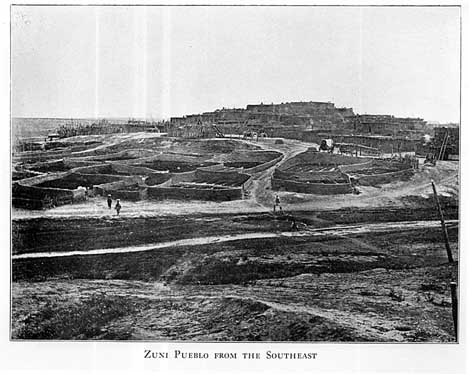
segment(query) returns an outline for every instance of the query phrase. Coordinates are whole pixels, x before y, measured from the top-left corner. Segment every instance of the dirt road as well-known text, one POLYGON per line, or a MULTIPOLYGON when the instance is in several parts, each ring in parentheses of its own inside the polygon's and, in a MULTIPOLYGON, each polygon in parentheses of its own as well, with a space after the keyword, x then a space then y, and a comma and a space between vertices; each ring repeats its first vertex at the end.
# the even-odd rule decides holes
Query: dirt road
MULTIPOLYGON (((26 253, 12 256, 13 261, 21 259, 31 259, 59 257, 96 255, 152 251, 150 250, 184 246, 196 246, 233 241, 267 238, 293 237, 318 238, 322 237, 331 239, 335 236, 344 236, 362 234, 374 234, 398 232, 411 229, 415 230, 418 229, 424 230, 441 226, 439 221, 410 221, 408 222, 392 222, 369 224, 351 225, 347 225, 315 229, 302 226, 302 230, 297 231, 273 232, 257 232, 219 236, 198 237, 159 243, 151 243, 139 246, 134 246, 111 248, 92 249, 83 251, 66 251, 26 253)), ((458 224, 458 220, 451 220, 446 223, 450 227, 458 224)))

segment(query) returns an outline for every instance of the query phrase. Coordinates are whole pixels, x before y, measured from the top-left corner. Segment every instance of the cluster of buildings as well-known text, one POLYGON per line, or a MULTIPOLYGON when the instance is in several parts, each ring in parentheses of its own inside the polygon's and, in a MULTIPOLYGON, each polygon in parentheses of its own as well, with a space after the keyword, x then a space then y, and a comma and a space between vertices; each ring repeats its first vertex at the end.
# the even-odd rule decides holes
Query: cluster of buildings
POLYGON ((56 136, 59 138, 65 138, 80 135, 93 135, 117 133, 140 132, 144 131, 159 132, 165 129, 161 122, 150 121, 130 119, 126 122, 121 122, 115 121, 111 122, 105 119, 89 124, 87 123, 75 123, 73 122, 59 126, 56 130, 56 136))
MULTIPOLYGON (((371 148, 374 150, 387 153, 416 151, 420 142, 427 135, 438 137, 439 130, 421 118, 406 118, 387 115, 355 114, 352 108, 337 107, 331 102, 310 102, 294 102, 275 104, 254 104, 248 105, 244 108, 224 108, 213 111, 171 118, 166 130, 170 136, 191 137, 204 137, 223 136, 223 134, 234 134, 241 135, 247 133, 264 134, 269 137, 278 137, 289 138, 319 143, 324 139, 333 139, 334 143, 355 144, 371 148)), ((449 152, 458 152, 458 147, 453 144, 459 143, 459 133, 453 131, 451 137, 445 141, 449 144, 447 148, 449 152)), ((437 148, 439 143, 435 140, 433 148, 437 148)))
POLYGON ((459 130, 446 130, 446 127, 436 128, 421 118, 406 118, 387 115, 355 114, 352 108, 336 107, 333 102, 301 101, 276 104, 251 104, 243 108, 224 108, 213 111, 170 118, 169 121, 152 122, 141 120, 130 120, 126 122, 111 122, 104 120, 91 124, 83 125, 63 125, 57 131, 59 137, 126 132, 154 131, 166 133, 170 136, 189 138, 203 138, 222 137, 226 135, 238 135, 255 134, 270 137, 281 137, 313 142, 320 144, 324 139, 329 139, 344 146, 357 145, 369 148, 371 153, 422 152, 440 152, 441 148, 445 149, 444 158, 448 158, 450 154, 459 154, 459 130), (425 136, 433 138, 432 144, 422 143, 425 136))
POLYGON ((277 104, 262 104, 248 105, 244 108, 223 109, 180 117, 172 117, 169 121, 172 129, 181 129, 195 125, 214 124, 223 132, 230 133, 239 133, 248 130, 261 131, 272 137, 290 137, 303 139, 310 132, 328 132, 332 134, 348 135, 357 134, 391 136, 415 139, 421 137, 428 129, 427 123, 422 118, 400 118, 389 115, 361 115, 355 114, 352 108, 336 107, 334 103, 328 102, 293 102, 277 104))
POLYGON ((203 113, 171 118, 170 123, 172 129, 178 129, 197 124, 215 124, 223 133, 241 134, 245 131, 265 132, 270 137, 292 137, 299 132, 315 129, 330 129, 347 122, 349 118, 354 116, 353 110, 349 108, 336 108, 333 103, 325 102, 289 102, 291 103, 249 105, 245 108, 225 108, 203 113))

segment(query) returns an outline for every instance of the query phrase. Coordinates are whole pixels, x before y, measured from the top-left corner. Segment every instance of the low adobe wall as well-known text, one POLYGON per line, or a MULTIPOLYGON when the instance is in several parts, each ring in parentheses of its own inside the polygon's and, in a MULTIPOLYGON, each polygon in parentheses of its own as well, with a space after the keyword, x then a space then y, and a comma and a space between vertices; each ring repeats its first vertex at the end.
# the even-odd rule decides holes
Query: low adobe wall
POLYGON ((117 146, 111 146, 87 151, 81 153, 81 159, 87 161, 101 162, 106 161, 132 162, 135 162, 135 159, 147 157, 154 155, 154 151, 146 149, 140 149, 138 148, 134 149, 120 150, 116 150, 117 146))
POLYGON ((412 140, 406 139, 396 139, 391 137, 359 135, 348 135, 334 136, 333 134, 332 139, 337 143, 349 143, 361 145, 372 148, 377 148, 381 153, 402 152, 406 152, 415 151, 416 146, 416 142, 412 140))
POLYGON ((42 173, 19 169, 20 170, 13 170, 12 173, 12 179, 13 181, 17 181, 33 177, 38 177, 36 176, 44 175, 42 173))
POLYGON ((99 185, 116 182, 123 180, 133 181, 135 183, 141 182, 141 178, 136 177, 122 176, 111 175, 103 174, 91 174, 73 173, 60 177, 56 177, 52 179, 46 180, 36 185, 36 187, 55 188, 61 188, 66 189, 73 190, 80 186, 92 188, 93 187, 99 185))
POLYGON ((414 170, 411 168, 399 171, 386 173, 368 175, 360 174, 356 174, 355 177, 360 185, 369 186, 373 186, 391 183, 398 180, 403 180, 409 178, 414 174, 414 170))
POLYGON ((369 158, 360 158, 347 156, 336 154, 327 153, 312 151, 308 150, 299 154, 283 163, 279 168, 280 170, 284 171, 288 171, 288 169, 292 169, 296 166, 309 165, 316 165, 318 169, 326 167, 335 167, 362 163, 367 162, 373 160, 369 158))
POLYGON ((220 189, 194 188, 172 187, 161 187, 148 187, 148 198, 161 200, 165 199, 186 200, 220 201, 226 201, 242 199, 243 197, 243 192, 241 188, 226 188, 220 189))
MULTIPOLYGON (((160 184, 160 187, 170 187, 182 183, 200 181, 200 183, 214 184, 217 185, 241 186, 247 182, 250 178, 248 174, 239 173, 235 171, 213 171, 200 168, 195 170, 187 172, 170 174, 170 178, 160 184)), ((164 173, 159 173, 164 175, 164 173)))
POLYGON ((34 151, 22 152, 14 155, 14 162, 41 162, 50 160, 54 160, 68 158, 73 158, 76 152, 80 152, 80 156, 86 156, 95 154, 96 150, 92 149, 88 149, 93 145, 79 144, 78 143, 70 147, 63 149, 42 150, 34 151))
POLYGON ((284 156, 282 155, 270 161, 257 166, 247 169, 242 170, 244 171, 244 172, 252 174, 253 173, 257 173, 268 169, 276 164, 282 160, 284 156))
POLYGON ((131 187, 142 186, 143 184, 142 180, 129 177, 108 183, 96 185, 93 186, 93 192, 98 195, 103 195, 112 194, 119 190, 124 190, 128 187, 133 186, 131 187))
POLYGON ((338 167, 340 171, 345 173, 352 172, 366 168, 372 167, 373 163, 373 160, 365 162, 354 164, 345 165, 341 165, 338 167))
POLYGON ((113 190, 111 194, 114 199, 117 199, 133 201, 145 200, 148 197, 147 192, 148 192, 147 188, 142 188, 138 190, 125 190, 124 186, 123 189, 113 190))
POLYGON ((128 165, 126 164, 106 162, 102 164, 80 167, 73 170, 74 173, 87 174, 95 174, 116 175, 120 176, 121 175, 127 176, 138 175, 150 175, 156 172, 152 169, 141 167, 128 165))
POLYGON ((12 187, 12 192, 14 197, 19 197, 35 199, 42 199, 47 196, 61 198, 73 198, 73 190, 54 188, 45 188, 32 186, 28 186, 16 183, 12 187))
POLYGON ((349 183, 309 183, 295 182, 288 180, 273 178, 271 180, 273 190, 296 192, 302 193, 322 195, 336 195, 352 193, 353 191, 352 185, 349 183))
POLYGON ((24 166, 29 170, 38 172, 43 173, 48 173, 64 172, 68 171, 73 168, 63 160, 55 160, 53 161, 39 162, 32 164, 28 164, 24 166))
POLYGON ((65 177, 73 173, 69 170, 68 172, 58 173, 41 174, 39 175, 28 178, 26 178, 20 181, 20 184, 24 186, 34 186, 41 183, 52 180, 65 177))
POLYGON ((253 178, 251 178, 245 182, 242 186, 243 194, 243 198, 245 198, 246 191, 250 191, 253 186, 254 182, 253 178))
POLYGON ((33 199, 17 197, 13 196, 12 199, 12 206, 16 208, 19 208, 33 210, 39 210, 52 207, 51 206, 51 205, 45 203, 45 201, 40 199, 33 199))
POLYGON ((95 161, 85 161, 78 158, 65 158, 64 161, 64 163, 72 169, 82 167, 89 166, 98 165, 99 163, 95 161))
POLYGON ((292 192, 304 193, 309 194, 331 195, 338 194, 345 194, 352 193, 353 189, 350 183, 309 183, 295 182, 290 180, 286 180, 274 178, 271 179, 272 190, 284 190, 292 192))
POLYGON ((109 166, 105 164, 99 164, 87 165, 83 165, 74 169, 73 171, 74 173, 85 174, 110 174, 109 166))
POLYGON ((234 171, 218 171, 199 169, 195 169, 195 176, 194 180, 200 181, 202 183, 221 185, 231 186, 235 186, 237 187, 242 186, 251 178, 250 175, 241 173, 234 171))
POLYGON ((29 152, 26 152, 14 155, 13 160, 15 162, 21 162, 25 163, 30 162, 44 162, 50 160, 54 160, 63 158, 71 155, 71 151, 33 151, 29 152))
POLYGON ((72 190, 53 188, 44 188, 31 186, 27 186, 15 183, 12 188, 12 203, 15 207, 31 209, 39 209, 48 208, 52 206, 56 206, 74 203, 75 202, 83 201, 87 198, 84 190, 72 190))
POLYGON ((123 164, 119 163, 110 163, 110 164, 115 171, 119 173, 130 175, 147 175, 154 174, 155 170, 149 168, 130 165, 123 164))
POLYGON ((153 173, 149 174, 147 178, 145 180, 145 184, 149 186, 152 186, 161 184, 166 182, 172 178, 173 174, 169 173, 160 173, 152 171, 154 172, 153 173))
POLYGON ((348 175, 344 173, 339 170, 329 171, 305 172, 299 173, 279 171, 278 169, 274 171, 273 177, 277 179, 285 180, 289 180, 302 183, 329 183, 333 184, 342 183, 349 183, 350 179, 348 175))
POLYGON ((190 182, 192 181, 197 177, 195 176, 196 170, 194 170, 189 172, 170 174, 172 175, 170 179, 160 185, 163 186, 171 186, 175 184, 183 183, 184 182, 190 182))

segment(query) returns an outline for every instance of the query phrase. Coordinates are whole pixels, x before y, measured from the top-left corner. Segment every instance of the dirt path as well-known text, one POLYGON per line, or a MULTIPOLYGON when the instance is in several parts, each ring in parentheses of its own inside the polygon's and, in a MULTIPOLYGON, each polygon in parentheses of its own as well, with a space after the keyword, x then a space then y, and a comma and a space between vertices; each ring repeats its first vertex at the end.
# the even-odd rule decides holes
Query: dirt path
POLYGON ((253 176, 253 187, 252 187, 250 199, 256 202, 260 206, 267 207, 269 210, 272 205, 273 197, 273 192, 266 190, 271 187, 270 180, 275 169, 296 155, 305 151, 309 148, 314 146, 316 144, 306 144, 301 142, 289 140, 286 144, 281 145, 273 143, 262 143, 261 147, 266 150, 272 150, 281 152, 283 155, 283 159, 275 165, 256 176, 253 176), (288 146, 284 145, 288 144, 288 146))
MULTIPOLYGON (((370 224, 354 225, 346 225, 324 228, 312 229, 306 228, 305 230, 297 232, 256 232, 230 235, 198 237, 157 243, 153 243, 137 246, 132 246, 112 248, 106 248, 90 250, 72 251, 42 252, 20 254, 12 256, 12 260, 40 258, 63 257, 125 253, 151 251, 157 249, 185 246, 196 246, 240 240, 245 240, 265 238, 288 237, 326 237, 343 236, 370 233, 384 233, 397 232, 408 229, 425 229, 439 227, 440 221, 408 221, 406 222, 391 222, 370 224)), ((447 225, 457 224, 458 220, 449 220, 447 225)))

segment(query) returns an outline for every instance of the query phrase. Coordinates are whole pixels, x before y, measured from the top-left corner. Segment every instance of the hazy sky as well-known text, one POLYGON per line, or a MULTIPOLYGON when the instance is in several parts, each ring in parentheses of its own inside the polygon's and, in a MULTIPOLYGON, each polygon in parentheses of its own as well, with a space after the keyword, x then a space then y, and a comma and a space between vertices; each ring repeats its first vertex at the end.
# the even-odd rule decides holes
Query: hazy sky
POLYGON ((247 103, 299 101, 333 101, 338 106, 352 107, 357 113, 378 113, 420 117, 443 122, 459 122, 459 7, 405 7, 401 8, 339 7, 44 7, 14 6, 12 12, 12 115, 28 117, 167 117, 206 111, 224 107, 245 107, 247 103))

